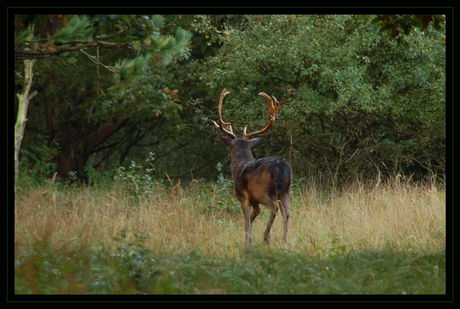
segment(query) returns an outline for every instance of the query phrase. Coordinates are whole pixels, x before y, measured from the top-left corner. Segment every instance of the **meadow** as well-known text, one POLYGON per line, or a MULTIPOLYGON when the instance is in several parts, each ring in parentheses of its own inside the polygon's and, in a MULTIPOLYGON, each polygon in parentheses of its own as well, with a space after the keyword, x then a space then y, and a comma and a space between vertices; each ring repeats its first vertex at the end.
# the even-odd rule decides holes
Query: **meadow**
POLYGON ((14 206, 14 294, 446 294, 446 194, 444 185, 433 181, 417 183, 400 176, 387 181, 354 182, 339 189, 321 185, 313 179, 293 184, 290 210, 291 218, 287 244, 282 241, 282 222, 280 212, 272 229, 270 246, 263 243, 263 232, 269 217, 269 211, 265 208, 254 223, 252 249, 245 253, 243 219, 239 204, 234 198, 230 181, 220 183, 193 181, 187 185, 172 181, 143 188, 131 180, 113 181, 109 184, 97 183, 90 187, 50 182, 39 183, 27 179, 19 183, 14 206))

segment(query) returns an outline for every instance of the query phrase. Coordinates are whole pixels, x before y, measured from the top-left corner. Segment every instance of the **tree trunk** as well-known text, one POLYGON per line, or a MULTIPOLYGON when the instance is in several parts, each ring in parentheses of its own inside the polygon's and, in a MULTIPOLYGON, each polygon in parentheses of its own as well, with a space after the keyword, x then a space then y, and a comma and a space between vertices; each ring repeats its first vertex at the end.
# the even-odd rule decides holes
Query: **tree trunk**
POLYGON ((88 179, 85 170, 86 163, 89 157, 97 147, 103 143, 126 123, 127 118, 119 117, 115 117, 111 122, 100 126, 96 124, 88 128, 84 127, 81 122, 86 120, 63 121, 55 125, 54 130, 50 132, 50 146, 54 143, 59 144, 59 153, 50 161, 56 164, 56 171, 59 178, 66 180, 69 176, 69 172, 76 172, 76 177, 80 180, 86 182, 88 179))
MULTIPOLYGON (((17 185, 19 168, 19 152, 21 144, 23 139, 25 127, 27 119, 26 119, 29 102, 37 93, 36 91, 29 95, 33 77, 33 67, 36 60, 24 60, 24 83, 23 87, 22 92, 17 94, 18 98, 19 104, 17 119, 15 126, 15 153, 14 157, 15 167, 15 190, 17 185)), ((33 39, 33 35, 29 36, 29 41, 33 39)))

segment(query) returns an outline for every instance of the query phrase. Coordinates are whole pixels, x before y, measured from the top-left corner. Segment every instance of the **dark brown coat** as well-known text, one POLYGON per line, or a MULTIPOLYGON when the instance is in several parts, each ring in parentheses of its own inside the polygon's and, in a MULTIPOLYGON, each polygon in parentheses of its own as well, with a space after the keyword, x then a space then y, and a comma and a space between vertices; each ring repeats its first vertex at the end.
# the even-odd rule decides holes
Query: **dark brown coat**
POLYGON ((288 210, 290 198, 290 186, 292 178, 292 170, 290 165, 283 160, 275 157, 271 157, 258 159, 254 159, 250 150, 254 146, 260 142, 260 138, 256 138, 249 140, 243 138, 231 139, 220 136, 221 140, 226 144, 230 146, 232 165, 231 170, 235 188, 235 194, 239 201, 241 202, 245 219, 246 241, 246 250, 250 247, 252 232, 252 224, 262 208, 260 204, 267 206, 271 211, 271 215, 264 234, 264 241, 269 244, 269 239, 270 229, 280 207, 284 223, 284 240, 287 240, 288 225, 290 216, 288 210), (252 206, 252 214, 250 209, 252 206))

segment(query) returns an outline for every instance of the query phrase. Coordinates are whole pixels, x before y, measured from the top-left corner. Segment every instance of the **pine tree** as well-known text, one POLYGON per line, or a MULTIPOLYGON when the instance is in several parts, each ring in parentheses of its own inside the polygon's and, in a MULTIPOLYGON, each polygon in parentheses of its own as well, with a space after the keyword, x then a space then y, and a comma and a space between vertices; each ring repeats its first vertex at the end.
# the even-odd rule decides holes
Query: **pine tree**
MULTIPOLYGON (((66 178, 70 171, 76 171, 78 177, 84 178, 84 167, 89 156, 95 149, 128 121, 132 111, 140 108, 140 103, 123 97, 132 86, 142 78, 147 67, 156 67, 160 69, 168 64, 188 57, 191 34, 179 28, 174 35, 161 33, 165 23, 163 16, 109 15, 86 16, 82 15, 15 15, 15 60, 33 61, 38 60, 34 69, 39 73, 31 85, 33 90, 38 90, 37 105, 45 106, 45 110, 37 108, 36 123, 46 123, 46 134, 48 138, 48 147, 59 145, 59 153, 52 159, 59 177, 66 178), (35 39, 27 40, 32 34, 35 39)), ((22 61, 15 61, 16 73, 22 70, 22 61)), ((16 80, 16 84, 20 85, 24 81, 16 80)))

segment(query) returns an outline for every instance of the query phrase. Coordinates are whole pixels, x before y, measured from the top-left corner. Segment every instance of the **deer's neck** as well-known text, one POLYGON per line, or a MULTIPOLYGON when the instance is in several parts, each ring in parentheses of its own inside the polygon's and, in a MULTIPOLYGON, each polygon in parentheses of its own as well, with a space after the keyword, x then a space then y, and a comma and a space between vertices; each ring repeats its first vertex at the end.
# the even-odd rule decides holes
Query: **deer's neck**
POLYGON ((239 174, 246 164, 255 160, 249 148, 248 146, 248 148, 238 149, 234 149, 232 152, 232 160, 231 158, 232 164, 232 175, 235 181, 235 177, 239 174))

